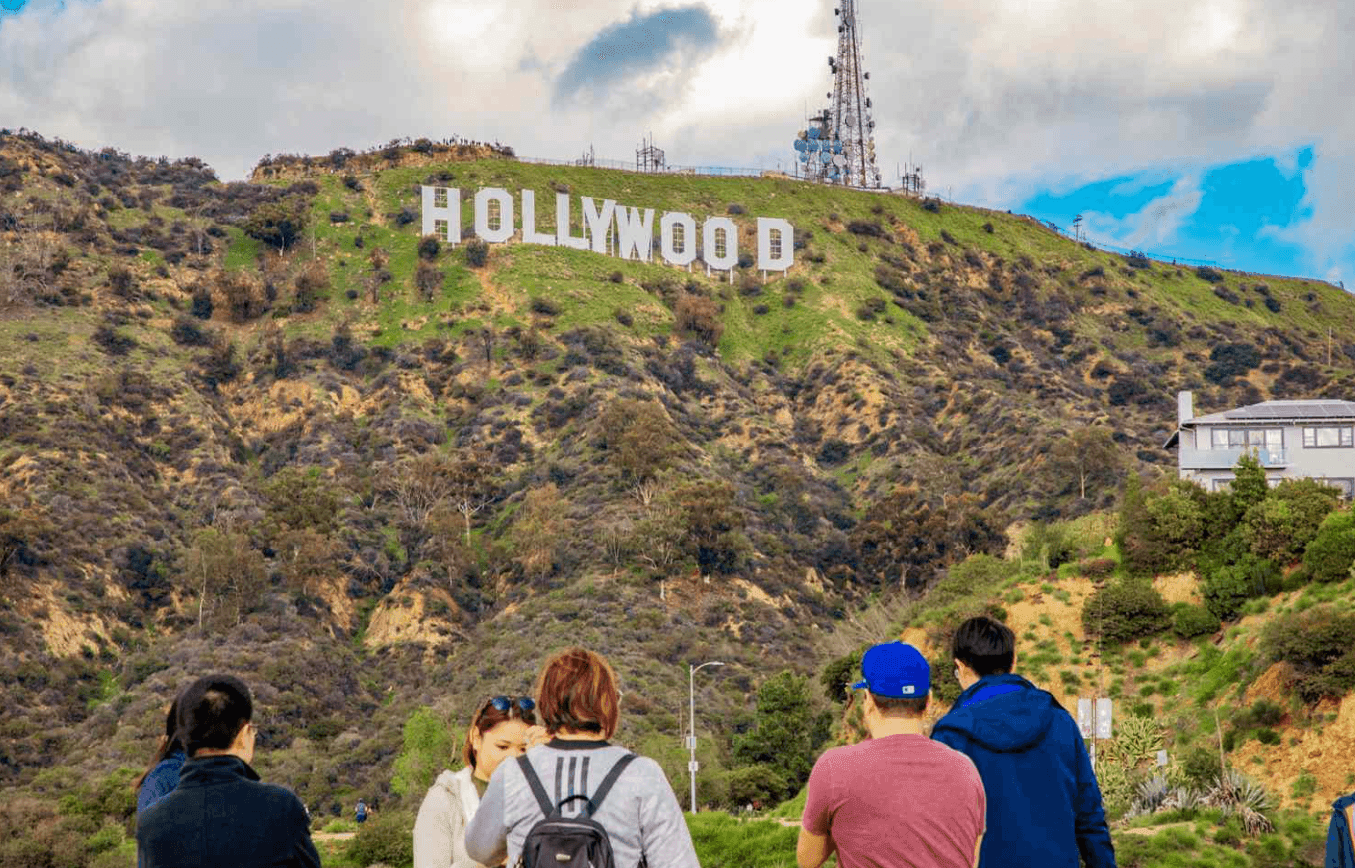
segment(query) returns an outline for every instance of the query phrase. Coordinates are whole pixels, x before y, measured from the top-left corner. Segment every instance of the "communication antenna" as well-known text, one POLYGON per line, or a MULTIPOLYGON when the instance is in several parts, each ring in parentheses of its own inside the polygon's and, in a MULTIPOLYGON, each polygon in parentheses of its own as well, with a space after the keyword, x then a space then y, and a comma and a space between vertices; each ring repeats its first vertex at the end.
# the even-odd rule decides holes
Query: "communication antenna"
POLYGON ((838 47, 836 55, 826 59, 834 79, 833 91, 826 95, 830 102, 823 112, 809 120, 809 125, 796 139, 797 156, 807 179, 864 188, 880 188, 882 179, 875 154, 873 107, 867 91, 869 72, 864 70, 856 7, 858 0, 839 0, 840 6, 835 11, 838 21, 838 47))
POLYGON ((636 151, 636 168, 637 172, 654 173, 666 171, 665 154, 663 150, 654 145, 654 141, 652 131, 648 139, 642 139, 642 147, 636 151))

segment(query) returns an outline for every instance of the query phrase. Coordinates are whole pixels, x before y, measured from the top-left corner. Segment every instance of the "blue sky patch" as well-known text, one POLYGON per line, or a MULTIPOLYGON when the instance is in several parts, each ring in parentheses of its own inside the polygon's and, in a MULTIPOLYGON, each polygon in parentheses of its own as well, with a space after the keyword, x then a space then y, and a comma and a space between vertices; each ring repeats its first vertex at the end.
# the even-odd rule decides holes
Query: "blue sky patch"
POLYGON ((1218 165, 1197 172, 1167 174, 1157 171, 1096 181, 1071 190, 1042 192, 1023 203, 1020 210, 1069 230, 1076 215, 1083 214, 1085 235, 1094 242, 1139 250, 1158 257, 1208 260, 1229 268, 1264 273, 1320 276, 1303 247, 1288 240, 1285 231, 1311 217, 1305 202, 1305 172, 1315 160, 1311 145, 1289 154, 1218 165))
POLYGON ((557 101, 568 100, 588 92, 598 94, 624 84, 626 77, 644 73, 670 60, 673 55, 686 47, 694 48, 699 55, 716 48, 719 38, 718 26, 710 12, 701 4, 660 10, 644 15, 632 10, 630 18, 603 28, 586 44, 576 52, 555 82, 554 95, 557 101))
POLYGON ((21 10, 28 0, 0 0, 0 15, 17 12, 21 10))

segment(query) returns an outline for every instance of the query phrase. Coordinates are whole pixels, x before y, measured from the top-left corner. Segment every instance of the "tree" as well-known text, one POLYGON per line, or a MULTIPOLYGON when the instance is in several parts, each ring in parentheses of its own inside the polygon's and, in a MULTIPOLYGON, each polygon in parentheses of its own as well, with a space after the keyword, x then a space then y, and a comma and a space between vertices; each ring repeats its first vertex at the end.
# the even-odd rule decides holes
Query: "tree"
POLYGON ((386 491, 392 498, 396 508, 396 523, 408 563, 412 564, 418 561, 421 549, 430 534, 430 520, 440 506, 451 504, 457 486, 455 461, 438 452, 432 451, 403 459, 395 465, 385 484, 386 491))
POLYGON ((1051 451, 1051 459, 1056 472, 1074 481, 1079 491, 1080 499, 1086 500, 1088 483, 1095 485, 1110 485, 1119 477, 1121 469, 1121 450, 1115 442, 1109 429, 1098 426, 1088 426, 1076 429, 1070 434, 1056 441, 1051 451))
POLYGON ((276 542, 275 549, 281 574, 287 586, 303 595, 310 595, 320 580, 338 572, 339 545, 332 539, 310 528, 298 530, 289 530, 283 533, 276 542))
POLYGON ((525 498, 514 526, 514 539, 517 551, 513 559, 524 574, 530 577, 547 575, 554 570, 561 541, 567 538, 572 524, 566 514, 568 504, 554 483, 530 490, 525 498))
POLYGON ((276 472, 263 486, 263 494, 267 502, 266 513, 269 520, 275 524, 293 530, 312 529, 322 534, 332 534, 337 528, 337 517, 342 505, 341 491, 318 467, 306 468, 289 467, 276 472))
POLYGON ((243 614, 258 603, 266 586, 265 566, 262 554, 251 546, 246 534, 207 526, 196 533, 192 546, 184 554, 181 580, 186 590, 197 591, 199 598, 198 623, 200 629, 238 624, 243 614))
POLYGON ((246 234, 275 248, 284 251, 291 246, 304 234, 308 217, 308 210, 303 199, 293 196, 280 199, 257 207, 243 223, 242 228, 246 234))
POLYGON ((420 707, 410 714, 403 727, 403 748, 395 760, 391 781, 391 790, 398 795, 408 797, 421 795, 430 787, 441 770, 455 764, 460 752, 455 749, 462 739, 430 707, 420 707))
POLYGON ((430 302, 435 299, 438 291, 442 286, 444 278, 443 272, 435 265, 429 262, 421 261, 416 270, 414 277, 415 287, 421 298, 426 302, 430 302))
POLYGON ((598 428, 605 447, 625 474, 637 483, 641 483, 665 469, 678 445, 677 432, 664 409, 657 402, 619 398, 611 401, 598 416, 598 428))
POLYGON ((1109 641, 1118 643, 1156 632, 1169 626, 1168 609, 1159 592, 1146 580, 1128 579, 1106 585, 1087 599, 1080 614, 1085 634, 1098 635, 1109 641))
POLYGON ((16 562, 37 560, 36 552, 42 541, 53 529, 52 525, 34 504, 16 508, 0 507, 0 579, 9 577, 12 566, 16 562))
POLYGON ((1244 451, 1235 466, 1235 477, 1229 487, 1229 494, 1233 507, 1234 514, 1239 521, 1254 506, 1265 500, 1270 490, 1266 478, 1265 472, 1254 454, 1244 451))
POLYGON ((1303 557, 1304 565, 1313 581, 1326 583, 1344 580, 1350 575, 1352 564, 1355 564, 1355 513, 1348 509, 1331 513, 1324 520, 1314 539, 1308 544, 1303 557))
POLYGON ((784 789, 775 796, 778 801, 796 792, 807 779, 813 764, 814 749, 813 734, 815 713, 807 679, 786 670, 762 683, 758 691, 754 726, 748 733, 735 737, 734 755, 741 764, 762 766, 771 770, 784 781, 784 789))
POLYGON ((683 546, 696 562, 703 576, 734 573, 743 566, 751 546, 743 533, 744 517, 735 504, 735 491, 732 485, 724 481, 703 480, 683 485, 673 494, 685 532, 683 546))
POLYGON ((1299 557, 1307 545, 1314 539, 1323 520, 1336 508, 1338 497, 1337 490, 1311 479, 1289 479, 1280 483, 1266 499, 1252 506, 1245 515, 1242 522, 1243 534, 1255 555, 1282 563, 1290 563, 1299 557))
POLYGON ((914 486, 898 486, 889 494, 874 503, 854 529, 851 538, 863 573, 883 586, 903 585, 911 588, 925 584, 937 570, 962 560, 971 554, 1000 552, 1007 543, 1000 516, 980 507, 976 497, 970 494, 930 501, 922 497, 914 486))

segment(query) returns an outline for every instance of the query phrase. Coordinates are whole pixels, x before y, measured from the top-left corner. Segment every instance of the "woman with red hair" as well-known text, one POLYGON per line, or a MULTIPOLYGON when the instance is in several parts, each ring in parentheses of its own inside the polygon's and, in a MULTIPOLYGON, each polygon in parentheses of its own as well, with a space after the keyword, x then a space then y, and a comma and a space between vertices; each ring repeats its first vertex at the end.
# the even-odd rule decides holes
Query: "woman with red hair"
POLYGON ((516 864, 529 830, 546 816, 521 763, 528 763, 547 800, 566 817, 576 817, 590 806, 596 809, 591 816, 606 832, 618 868, 647 864, 659 868, 700 868, 680 806, 662 769, 651 759, 636 756, 609 741, 618 727, 620 692, 613 669, 603 656, 576 646, 554 656, 544 666, 537 684, 537 707, 550 741, 530 748, 519 761, 503 763, 494 775, 465 836, 468 855, 486 864, 516 864), (623 759, 627 762, 600 806, 591 801, 609 772, 623 759))

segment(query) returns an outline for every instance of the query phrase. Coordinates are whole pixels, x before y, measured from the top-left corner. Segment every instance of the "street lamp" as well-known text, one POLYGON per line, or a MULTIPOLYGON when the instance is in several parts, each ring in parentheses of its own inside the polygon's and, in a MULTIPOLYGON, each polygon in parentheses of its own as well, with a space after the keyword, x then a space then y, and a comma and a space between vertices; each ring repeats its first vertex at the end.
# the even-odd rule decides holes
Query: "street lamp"
POLYGON ((696 744, 694 706, 694 678, 695 672, 707 666, 723 666, 723 662, 715 661, 709 661, 697 666, 689 665, 689 703, 690 725, 688 740, 688 745, 690 753, 689 767, 690 789, 690 809, 693 813, 697 812, 695 775, 699 766, 695 757, 696 744))

